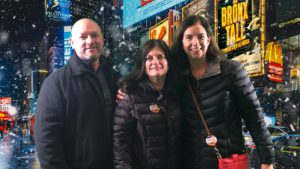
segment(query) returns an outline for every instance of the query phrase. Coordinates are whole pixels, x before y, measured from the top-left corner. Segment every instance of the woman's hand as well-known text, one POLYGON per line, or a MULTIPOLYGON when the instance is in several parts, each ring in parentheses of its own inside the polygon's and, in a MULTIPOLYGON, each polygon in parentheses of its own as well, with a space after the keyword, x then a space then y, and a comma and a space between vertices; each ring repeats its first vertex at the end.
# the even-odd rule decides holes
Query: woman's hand
POLYGON ((119 89, 116 96, 116 102, 123 100, 126 94, 127 93, 125 93, 120 89, 119 89))
POLYGON ((261 164, 261 169, 273 169, 273 165, 271 164, 261 164))

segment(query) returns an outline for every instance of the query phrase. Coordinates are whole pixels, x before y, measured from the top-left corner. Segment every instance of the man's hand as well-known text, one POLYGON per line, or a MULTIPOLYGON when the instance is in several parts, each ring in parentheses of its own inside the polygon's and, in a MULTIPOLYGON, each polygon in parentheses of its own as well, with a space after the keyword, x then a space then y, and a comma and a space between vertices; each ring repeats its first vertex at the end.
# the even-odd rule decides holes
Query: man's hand
POLYGON ((273 165, 271 164, 261 164, 261 169, 273 169, 273 165))
POLYGON ((127 93, 124 93, 120 88, 117 93, 116 100, 116 102, 123 100, 126 94, 127 93))

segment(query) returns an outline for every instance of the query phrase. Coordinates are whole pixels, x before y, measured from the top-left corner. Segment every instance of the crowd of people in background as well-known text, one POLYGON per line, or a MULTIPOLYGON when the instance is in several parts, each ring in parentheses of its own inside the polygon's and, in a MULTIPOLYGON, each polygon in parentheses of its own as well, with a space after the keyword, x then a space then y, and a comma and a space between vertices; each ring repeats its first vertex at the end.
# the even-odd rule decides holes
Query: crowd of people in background
POLYGON ((30 129, 30 122, 28 119, 20 118, 15 121, 7 120, 0 120, 0 139, 2 139, 5 135, 6 134, 13 133, 19 136, 21 139, 23 143, 29 143, 31 142, 33 138, 32 137, 32 132, 30 129))
POLYGON ((4 134, 10 132, 12 128, 12 121, 2 120, 0 120, 0 138, 4 136, 4 134))

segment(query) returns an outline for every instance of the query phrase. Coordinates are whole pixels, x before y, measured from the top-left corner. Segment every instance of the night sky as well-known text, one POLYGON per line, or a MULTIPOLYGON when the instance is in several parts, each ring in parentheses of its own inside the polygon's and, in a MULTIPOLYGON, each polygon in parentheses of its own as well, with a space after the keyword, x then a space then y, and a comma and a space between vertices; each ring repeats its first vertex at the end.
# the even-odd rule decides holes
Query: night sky
POLYGON ((38 64, 38 45, 41 40, 45 30, 46 25, 45 24, 43 1, 41 0, 1 0, 0 15, 0 55, 0 96, 8 96, 12 97, 12 101, 15 102, 26 97, 26 86, 25 82, 30 72, 34 66, 38 64))

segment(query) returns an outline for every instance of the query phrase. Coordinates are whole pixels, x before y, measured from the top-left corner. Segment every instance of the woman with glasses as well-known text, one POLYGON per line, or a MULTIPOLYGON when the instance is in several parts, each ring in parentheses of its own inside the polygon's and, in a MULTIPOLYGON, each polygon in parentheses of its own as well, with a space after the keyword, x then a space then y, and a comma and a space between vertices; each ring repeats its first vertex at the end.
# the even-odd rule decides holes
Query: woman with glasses
POLYGON ((113 135, 114 169, 179 169, 181 140, 181 127, 182 123, 181 112, 178 95, 175 89, 176 82, 174 77, 173 64, 170 60, 170 51, 168 46, 161 40, 149 40, 143 46, 135 68, 130 74, 121 81, 123 85, 122 89, 126 94, 124 99, 118 101, 114 116, 113 135))

